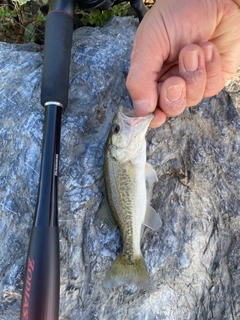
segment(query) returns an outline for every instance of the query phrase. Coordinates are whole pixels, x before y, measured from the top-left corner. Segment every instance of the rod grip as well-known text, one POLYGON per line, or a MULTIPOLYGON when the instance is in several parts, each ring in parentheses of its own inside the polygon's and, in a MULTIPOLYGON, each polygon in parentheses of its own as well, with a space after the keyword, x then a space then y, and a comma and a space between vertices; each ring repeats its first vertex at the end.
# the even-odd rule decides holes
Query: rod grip
POLYGON ((43 106, 47 102, 53 101, 58 102, 64 107, 66 107, 68 103, 69 74, 72 41, 73 25, 72 17, 68 13, 58 10, 49 12, 46 20, 44 50, 43 76, 42 77, 41 102, 43 106))
POLYGON ((36 226, 32 230, 32 231, 27 259, 27 270, 26 270, 20 320, 57 320, 59 311, 59 286, 60 288, 59 280, 60 268, 59 245, 59 234, 58 227, 36 226))

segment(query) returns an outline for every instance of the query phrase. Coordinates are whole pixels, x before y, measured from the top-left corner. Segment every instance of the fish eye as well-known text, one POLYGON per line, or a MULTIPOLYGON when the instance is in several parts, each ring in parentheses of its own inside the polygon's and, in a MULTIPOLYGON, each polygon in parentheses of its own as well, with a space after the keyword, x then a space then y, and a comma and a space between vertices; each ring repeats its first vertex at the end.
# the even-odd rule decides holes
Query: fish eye
POLYGON ((112 132, 116 134, 120 131, 120 126, 117 124, 113 124, 112 128, 112 132))

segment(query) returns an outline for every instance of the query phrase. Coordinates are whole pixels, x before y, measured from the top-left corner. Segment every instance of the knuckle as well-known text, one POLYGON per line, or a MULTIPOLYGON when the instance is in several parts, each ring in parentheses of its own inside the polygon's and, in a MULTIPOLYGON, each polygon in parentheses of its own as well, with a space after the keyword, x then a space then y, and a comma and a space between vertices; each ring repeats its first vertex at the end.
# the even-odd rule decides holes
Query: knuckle
POLYGON ((203 82, 205 78, 205 74, 204 70, 196 70, 198 71, 190 72, 187 71, 182 74, 182 76, 186 82, 187 85, 190 86, 198 86, 203 82))

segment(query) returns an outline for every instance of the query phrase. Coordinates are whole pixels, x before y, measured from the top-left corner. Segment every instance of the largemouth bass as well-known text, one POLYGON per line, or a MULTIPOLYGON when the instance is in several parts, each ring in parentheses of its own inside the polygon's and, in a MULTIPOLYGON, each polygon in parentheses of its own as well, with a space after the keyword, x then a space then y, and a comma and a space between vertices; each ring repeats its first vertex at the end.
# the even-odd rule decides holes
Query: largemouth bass
MULTIPOLYGON (((161 225, 161 219, 154 209, 150 205, 151 192, 153 185, 157 180, 156 173, 150 164, 146 163, 146 143, 145 136, 153 115, 149 115, 145 117, 135 117, 134 112, 120 107, 118 112, 113 120, 112 127, 107 140, 105 153, 104 172, 107 191, 107 200, 115 221, 120 229, 122 244, 122 251, 113 263, 107 273, 102 285, 106 287, 114 287, 126 284, 135 284, 140 288, 147 289, 150 285, 150 280, 140 247, 142 228, 143 224, 156 231, 161 225)), ((110 215, 104 221, 112 222, 110 215)), ((111 214, 108 210, 105 211, 111 214)))

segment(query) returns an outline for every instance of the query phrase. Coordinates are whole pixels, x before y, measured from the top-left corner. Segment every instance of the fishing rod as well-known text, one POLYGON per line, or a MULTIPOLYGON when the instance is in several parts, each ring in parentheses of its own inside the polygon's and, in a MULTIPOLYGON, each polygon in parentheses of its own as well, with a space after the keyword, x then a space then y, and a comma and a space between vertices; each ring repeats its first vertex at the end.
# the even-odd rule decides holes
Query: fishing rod
MULTIPOLYGON (((37 202, 32 230, 28 250, 21 306, 20 320, 57 320, 59 312, 60 267, 58 213, 57 196, 58 198, 58 175, 59 157, 62 110, 66 108, 68 103, 69 71, 72 41, 73 25, 72 19, 74 12, 75 0, 50 0, 48 7, 48 13, 46 21, 44 47, 44 56, 41 95, 41 103, 45 109, 45 114, 40 177, 39 182, 37 202)), ((147 10, 141 0, 133 0, 140 22, 147 10)), ((92 7, 102 1, 108 6, 112 4, 110 0, 78 0, 80 8, 84 1, 88 1, 92 7)))
POLYGON ((59 311, 60 267, 59 241, 58 218, 57 193, 59 153, 62 110, 66 107, 68 102, 69 70, 72 41, 73 25, 72 19, 74 8, 74 0, 51 0, 49 4, 49 12, 47 16, 45 31, 43 72, 41 94, 41 102, 45 109, 45 115, 41 167, 37 202, 27 257, 24 285, 22 296, 21 313, 20 320, 57 320, 59 311))

